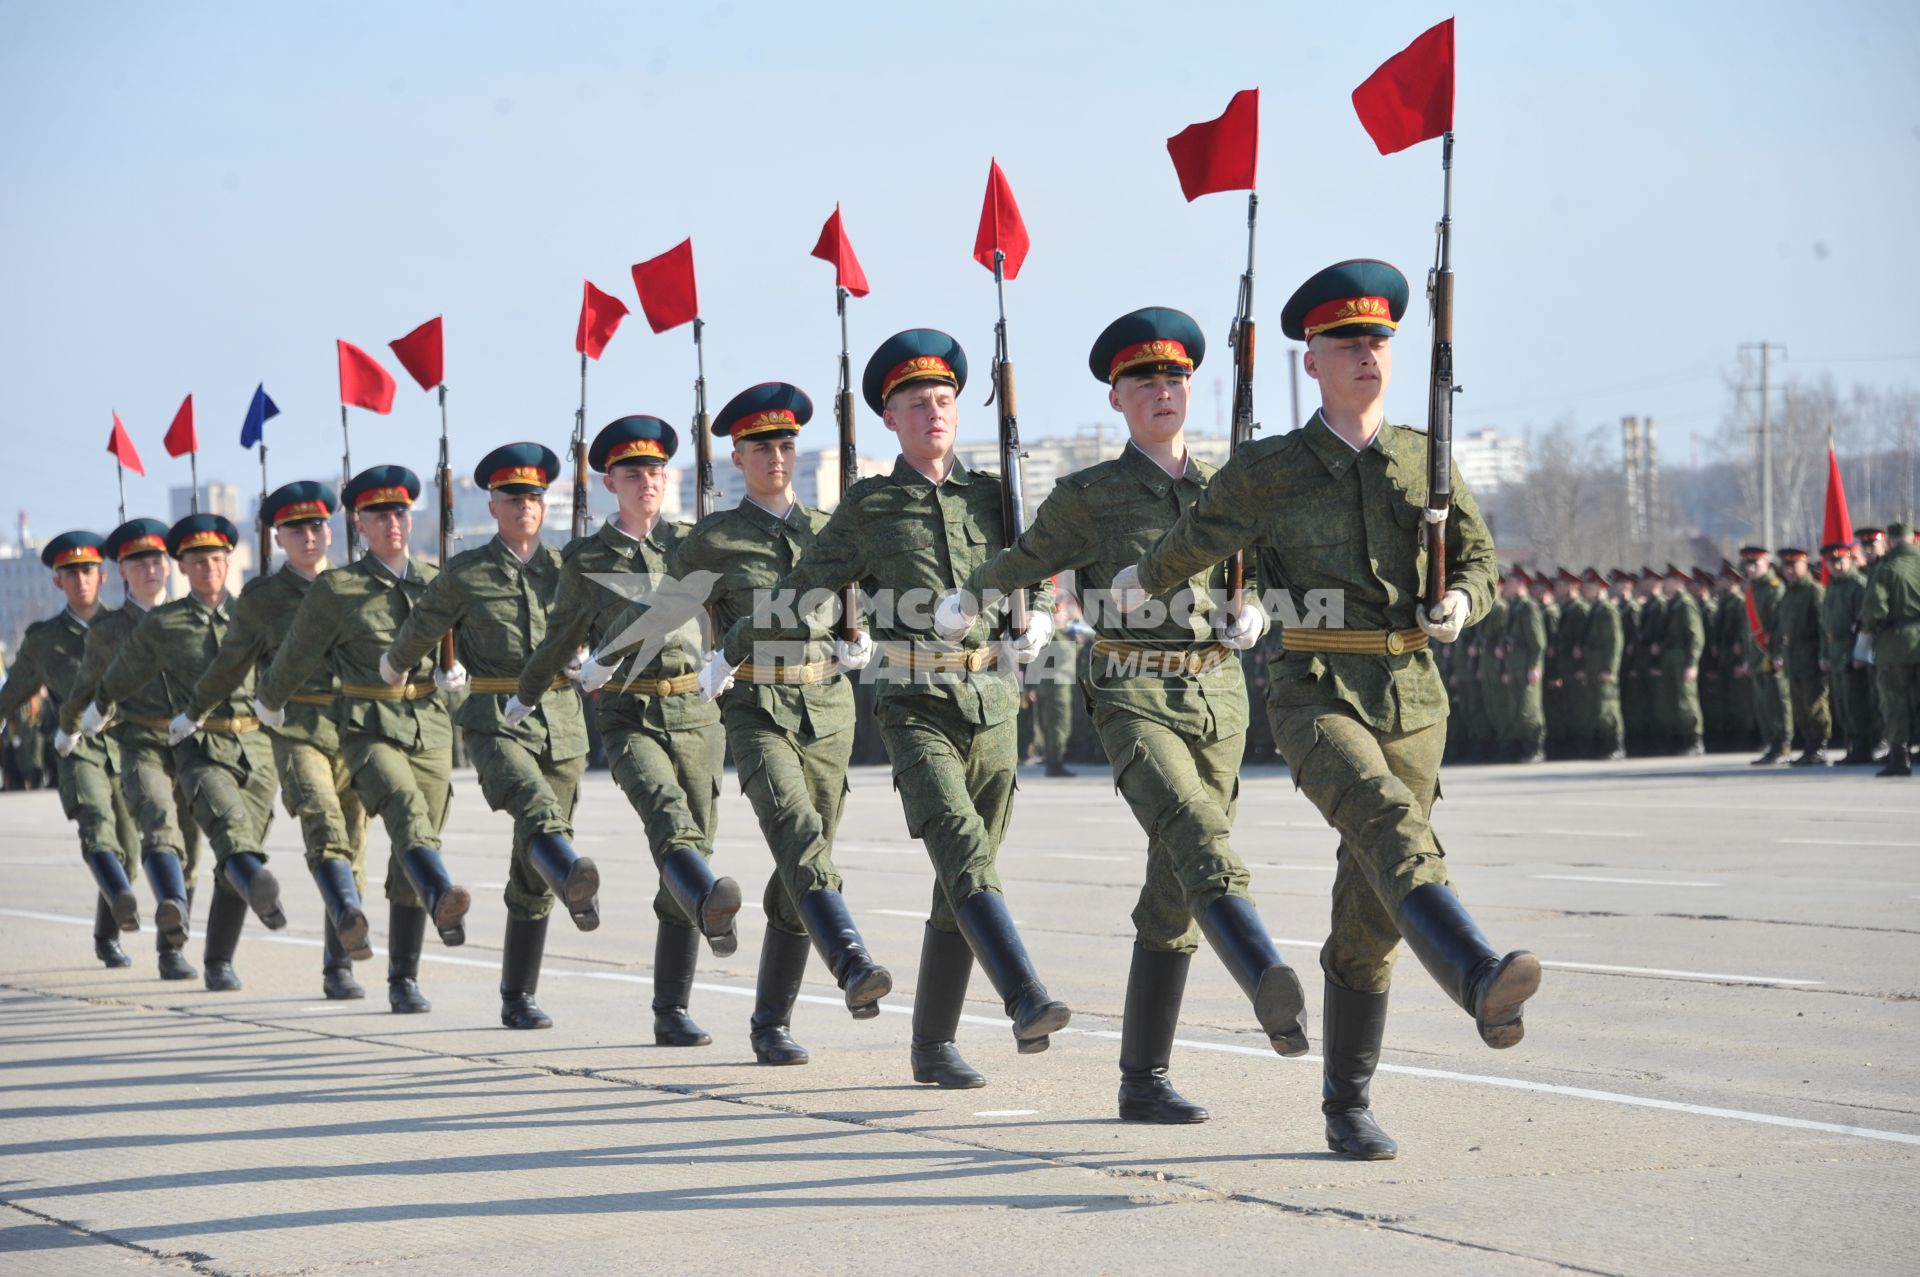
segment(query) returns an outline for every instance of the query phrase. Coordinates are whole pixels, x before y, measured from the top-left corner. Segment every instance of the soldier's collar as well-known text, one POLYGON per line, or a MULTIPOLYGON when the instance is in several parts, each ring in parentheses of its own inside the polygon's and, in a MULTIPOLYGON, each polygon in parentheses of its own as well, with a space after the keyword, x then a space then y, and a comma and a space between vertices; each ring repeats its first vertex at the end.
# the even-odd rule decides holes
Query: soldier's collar
MULTIPOLYGON (((1165 495, 1177 480, 1133 441, 1130 437, 1122 451, 1121 460, 1136 478, 1157 495, 1165 495)), ((1199 477, 1191 449, 1188 449, 1184 470, 1178 478, 1197 481, 1199 477)))
MULTIPOLYGON (((937 485, 912 466, 902 454, 897 459, 891 476, 895 482, 903 486, 932 489, 937 485)), ((971 482, 972 475, 956 452, 950 471, 940 486, 951 484, 965 485, 971 482)))
MULTIPOLYGON (((72 610, 71 606, 63 606, 61 615, 84 631, 91 629, 91 622, 81 617, 72 610)), ((101 614, 104 609, 96 609, 96 617, 101 614)))
POLYGON ((391 570, 379 556, 367 552, 363 557, 365 562, 371 565, 369 570, 376 573, 376 579, 384 579, 389 581, 404 582, 412 576, 412 562, 410 556, 402 561, 402 570, 398 574, 391 570))
POLYGON ((489 549, 499 563, 517 570, 523 570, 531 566, 534 560, 539 554, 543 544, 537 542, 529 557, 523 560, 505 544, 497 532, 489 541, 489 549))
POLYGON ((800 507, 797 501, 792 504, 785 515, 778 514, 746 495, 736 508, 736 513, 757 529, 772 533, 784 532, 791 526, 792 516, 800 507))
MULTIPOLYGON (((1302 430, 1309 450, 1318 458, 1333 477, 1338 478, 1344 475, 1362 453, 1328 427, 1320 411, 1316 410, 1302 430)), ((1387 428, 1384 423, 1368 445, 1369 449, 1379 447, 1381 436, 1387 428)))
POLYGON ((228 604, 231 600, 232 596, 230 592, 223 595, 222 602, 219 607, 210 607, 196 594, 190 592, 185 596, 201 613, 217 616, 224 620, 228 615, 228 604))

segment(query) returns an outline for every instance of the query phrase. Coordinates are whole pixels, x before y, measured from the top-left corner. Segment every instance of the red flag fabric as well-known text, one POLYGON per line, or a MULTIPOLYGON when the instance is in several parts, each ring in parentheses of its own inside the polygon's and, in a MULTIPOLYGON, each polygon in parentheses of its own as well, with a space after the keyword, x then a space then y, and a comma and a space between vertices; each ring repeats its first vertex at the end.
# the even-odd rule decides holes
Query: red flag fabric
POLYGON ((1390 58, 1353 92, 1352 101, 1363 125, 1382 154, 1394 153, 1424 140, 1443 135, 1454 127, 1454 19, 1448 18, 1421 35, 1403 51, 1390 58))
POLYGON ((641 305, 653 332, 660 333, 698 318, 699 308, 691 242, 690 238, 661 255, 633 266, 631 272, 641 305))
POLYGON ((855 297, 866 296, 870 291, 868 281, 845 232, 840 209, 837 204, 835 211, 825 224, 811 255, 834 264, 836 268, 836 283, 855 297))
POLYGON ((1755 644, 1765 659, 1769 652, 1770 638, 1760 619, 1754 599, 1753 584, 1749 582, 1744 585, 1746 608, 1749 630, 1755 644))
POLYGON ((1829 584, 1830 575, 1825 556, 1825 546, 1838 543, 1849 544, 1855 539, 1836 451, 1830 437, 1829 446, 1829 469, 1826 491, 1821 556, 1821 580, 1823 585, 1829 584))
POLYGON ((622 320, 629 312, 628 308, 616 297, 599 289, 589 281, 585 281, 582 306, 576 331, 576 351, 598 360, 622 320))
POLYGON ((190 393, 184 399, 164 436, 163 443, 169 456, 175 458, 198 450, 197 435, 195 429, 192 397, 190 393))
POLYGON ((995 248, 1004 253, 1003 275, 1008 281, 1015 278, 1030 249, 1030 238, 1009 185, 996 159, 992 163, 973 255, 985 268, 993 269, 995 248))
POLYGON ((382 366, 363 350, 343 340, 337 340, 339 371, 340 397, 343 404, 361 407, 380 414, 390 412, 396 388, 395 380, 382 366))
POLYGON ((144 476, 145 472, 139 456, 119 414, 114 411, 112 429, 106 450, 124 467, 144 476))
POLYGON ((431 390, 444 380, 444 360, 442 318, 436 316, 401 338, 388 344, 403 366, 424 390, 431 390))
POLYGON ((1257 166, 1259 89, 1255 88, 1237 92, 1222 115, 1215 120, 1193 124, 1167 140, 1167 148, 1175 166, 1185 198, 1190 202, 1204 194, 1234 190, 1254 190, 1257 166))

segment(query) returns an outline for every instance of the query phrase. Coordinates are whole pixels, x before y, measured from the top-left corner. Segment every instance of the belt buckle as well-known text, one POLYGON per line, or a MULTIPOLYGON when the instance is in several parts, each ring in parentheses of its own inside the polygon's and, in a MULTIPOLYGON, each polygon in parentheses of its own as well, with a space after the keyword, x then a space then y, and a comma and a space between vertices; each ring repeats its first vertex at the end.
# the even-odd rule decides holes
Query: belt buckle
POLYGON ((1191 676, 1198 675, 1201 671, 1203 660, 1202 654, 1196 651, 1186 654, 1184 664, 1186 673, 1191 676))
POLYGON ((964 654, 963 665, 968 672, 973 673, 983 670, 989 662, 991 655, 991 649, 983 647, 969 650, 964 654))
POLYGON ((1394 655, 1402 654, 1405 650, 1405 641, 1401 634, 1398 630, 1388 630, 1385 635, 1384 646, 1387 654, 1394 655))
POLYGON ((811 664, 803 664, 799 669, 799 675, 798 682, 802 685, 809 685, 815 681, 815 667, 811 664))

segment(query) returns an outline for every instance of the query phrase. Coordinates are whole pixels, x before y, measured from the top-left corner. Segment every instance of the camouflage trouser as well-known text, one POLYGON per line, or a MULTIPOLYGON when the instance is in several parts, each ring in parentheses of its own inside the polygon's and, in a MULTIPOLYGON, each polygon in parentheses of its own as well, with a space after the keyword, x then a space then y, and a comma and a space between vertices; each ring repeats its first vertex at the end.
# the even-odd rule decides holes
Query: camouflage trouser
POLYGON ((1845 659, 1831 674, 1832 701, 1837 725, 1844 731, 1851 747, 1863 750, 1876 746, 1881 738, 1882 728, 1874 685, 1874 668, 1845 659))
POLYGON ((1514 675, 1515 682, 1507 687, 1509 711, 1503 741, 1523 758, 1530 757, 1543 747, 1546 735, 1546 723, 1541 682, 1525 682, 1525 675, 1514 675))
POLYGON ((63 812, 77 826, 82 853, 106 852, 118 859, 131 879, 136 877, 141 835, 109 768, 109 760, 96 750, 58 758, 57 777, 63 812))
POLYGON ((503 895, 510 917, 538 920, 547 916, 554 903, 553 893, 528 857, 527 846, 533 835, 548 832, 571 838, 571 820, 585 763, 584 755, 556 760, 548 750, 537 754, 512 736, 465 732, 464 747, 477 772, 482 792, 491 810, 508 812, 514 820, 509 871, 503 895))
POLYGON ((121 744, 120 784, 126 805, 140 831, 142 857, 161 852, 171 853, 180 859, 185 880, 190 889, 196 882, 201 842, 199 827, 194 820, 189 799, 176 781, 174 761, 168 747, 121 744))
POLYGON ((175 748, 175 756, 180 785, 191 801, 194 818, 203 829, 214 852, 216 869, 236 852, 251 852, 265 857, 263 845, 272 822, 277 785, 270 744, 260 730, 236 735, 242 757, 229 763, 208 758, 197 741, 190 740, 175 748))
POLYGON ((1116 707, 1102 706, 1094 719, 1113 769, 1116 786, 1149 838, 1144 886, 1132 915, 1139 946, 1152 951, 1193 953, 1201 936, 1195 918, 1224 895, 1249 897, 1250 874, 1229 842, 1239 787, 1239 768, 1245 746, 1244 732, 1206 741, 1116 707))
MULTIPOLYGON (((613 778, 640 817, 656 866, 674 848, 688 847, 710 861, 717 827, 717 806, 727 738, 720 723, 668 732, 651 729, 625 729, 607 735, 604 743, 613 778)), ((657 920, 686 926, 691 923, 662 882, 656 893, 653 906, 657 920)))
POLYGON ((1795 675, 1789 681, 1793 709, 1791 718, 1798 730, 1803 750, 1824 749, 1833 734, 1826 675, 1816 672, 1809 675, 1795 675))
POLYGON ((350 773, 343 755, 324 751, 310 742, 285 740, 275 735, 272 742, 276 773, 279 777, 283 808, 300 824, 305 857, 310 870, 324 859, 343 859, 351 865, 357 889, 364 894, 365 888, 367 816, 352 787, 350 773))
POLYGON ((440 833, 448 812, 452 792, 450 749, 409 750, 387 739, 363 733, 352 733, 343 737, 341 752, 351 776, 353 789, 369 819, 380 819, 389 835, 390 849, 384 886, 386 898, 393 904, 421 908, 423 903, 401 867, 400 855, 417 847, 440 849, 440 833))
POLYGON ((1768 658, 1763 657, 1753 668, 1751 680, 1753 686, 1756 727, 1762 739, 1769 747, 1783 751, 1787 748, 1793 736, 1792 704, 1786 675, 1764 667, 1768 658))
POLYGON ((1048 764, 1057 764, 1065 761, 1071 737, 1073 698, 1077 690, 1072 682, 1047 680, 1034 685, 1035 699, 1036 731, 1041 758, 1048 764))
POLYGON ((758 707, 729 705, 724 710, 725 732, 732 751, 740 789, 750 800, 776 866, 762 900, 768 922, 791 934, 805 934, 806 928, 796 906, 814 890, 843 890, 843 881, 832 859, 832 846, 848 790, 847 770, 854 745, 851 725, 825 737, 780 727, 758 707))
POLYGON ((1692 680, 1686 677, 1687 666, 1679 662, 1683 657, 1671 664, 1663 665, 1659 684, 1661 703, 1660 728, 1667 734, 1677 738, 1683 744, 1704 733, 1704 720, 1698 672, 1692 680))
POLYGON ((1887 743, 1891 749, 1911 748, 1914 743, 1912 731, 1916 683, 1920 681, 1920 663, 1882 658, 1875 665, 1877 687, 1887 743))
POLYGON ((889 699, 880 709, 882 739, 891 761, 894 788, 901 797, 909 835, 922 840, 936 873, 928 924, 941 931, 957 932, 954 907, 982 891, 1001 891, 995 861, 1008 824, 1016 787, 1016 721, 1012 718, 988 725, 969 723, 948 701, 927 695, 889 699))
POLYGON ((1347 706, 1276 706, 1270 710, 1277 740, 1296 784, 1340 836, 1333 892, 1331 930, 1321 954, 1322 969, 1335 984, 1359 992, 1381 992, 1389 987, 1399 932, 1394 918, 1401 901, 1418 886, 1448 882, 1444 851, 1429 823, 1446 735, 1445 721, 1405 733, 1377 732, 1347 706))

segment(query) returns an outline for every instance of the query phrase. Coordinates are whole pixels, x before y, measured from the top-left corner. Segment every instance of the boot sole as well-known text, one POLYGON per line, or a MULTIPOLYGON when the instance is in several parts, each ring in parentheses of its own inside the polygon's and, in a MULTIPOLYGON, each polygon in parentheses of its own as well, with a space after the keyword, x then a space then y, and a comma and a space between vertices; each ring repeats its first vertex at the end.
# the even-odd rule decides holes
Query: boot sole
POLYGON ((1276 1052, 1284 1057, 1295 1057, 1305 1054, 1309 1049, 1304 1016, 1305 994, 1297 972, 1291 967, 1282 965, 1270 968, 1263 973, 1254 998, 1256 1016, 1276 1052))
POLYGON ((449 947, 457 947, 463 944, 465 939, 463 921, 471 906, 471 896, 466 888, 456 885, 447 890, 433 908, 431 919, 444 944, 449 947))
POLYGON ((1481 995, 1479 1012, 1476 1017, 1480 1034, 1484 1042, 1493 1049, 1507 1049, 1524 1039, 1525 1028, 1522 1016, 1524 1003, 1538 992, 1542 973, 1539 959, 1529 951, 1516 951, 1504 958, 1491 975, 1481 995))
POLYGON ((578 930, 585 932, 597 929, 600 923, 597 907, 597 895, 600 885, 600 878, 597 867, 591 859, 582 857, 576 860, 562 886, 560 898, 578 930))
POLYGON ((280 894, 277 881, 269 870, 263 867, 257 871, 249 887, 248 896, 249 907, 269 930, 278 930, 286 927, 288 921, 280 907, 280 894))
POLYGON ((110 911, 119 930, 124 933, 134 933, 140 930, 137 898, 132 890, 116 892, 108 901, 110 911))
POLYGON ((737 883, 729 877, 719 877, 701 904, 699 926, 703 936, 707 938, 710 949, 716 956, 727 957, 737 951, 737 938, 734 927, 734 920, 741 907, 742 897, 737 883))
POLYGON ((987 1084, 983 1075, 942 1075, 916 1068, 913 1072, 913 1079, 916 1083, 933 1085, 941 1089, 981 1089, 987 1084))
POLYGON ((1390 1150, 1352 1150, 1330 1137, 1326 1141, 1328 1150, 1350 1160, 1369 1161, 1396 1160, 1398 1149, 1390 1150))
POLYGON ((369 961, 373 956, 369 941, 370 924, 366 915, 358 909, 349 909, 335 924, 336 936, 348 957, 356 961, 369 961))
POLYGON ((1049 1035, 1065 1027, 1071 1020, 1071 1010, 1066 1004, 1053 1002, 1047 1005, 1031 1020, 1023 1024, 1015 1024, 1013 1031, 1021 1054, 1037 1053, 1047 1050, 1049 1035))
POLYGON ((176 949, 183 948, 188 938, 187 907, 183 900, 168 898, 162 900, 157 907, 154 920, 156 929, 168 948, 176 949))
POLYGON ((845 990, 845 999, 848 1010, 855 1020, 873 1018, 879 1014, 877 1003, 892 991, 893 984, 890 972, 883 968, 873 967, 859 982, 845 990))

